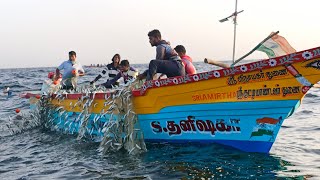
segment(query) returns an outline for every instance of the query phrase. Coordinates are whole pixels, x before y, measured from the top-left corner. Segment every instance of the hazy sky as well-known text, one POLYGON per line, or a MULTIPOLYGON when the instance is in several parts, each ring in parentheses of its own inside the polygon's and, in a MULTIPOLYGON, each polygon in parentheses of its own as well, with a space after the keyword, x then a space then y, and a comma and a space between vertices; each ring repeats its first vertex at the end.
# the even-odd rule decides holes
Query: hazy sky
MULTIPOLYGON (((218 21, 234 12, 235 0, 91 0, 0 0, 0 68, 58 66, 62 61, 66 60, 68 51, 73 50, 77 52, 78 61, 85 65, 96 63, 109 63, 114 53, 120 53, 123 59, 129 59, 131 63, 148 63, 155 55, 155 49, 149 45, 147 33, 153 29, 159 29, 164 39, 170 41, 173 46, 181 44, 187 48, 187 53, 196 61, 201 61, 206 57, 222 60, 232 60, 233 30, 232 21, 222 23, 218 21)), ((245 10, 238 17, 236 58, 240 57, 249 51, 262 40, 273 31, 279 30, 281 35, 285 37, 297 51, 320 46, 320 31, 319 14, 320 0, 312 0, 297 1, 289 0, 238 0, 238 10, 245 10)), ((246 59, 266 58, 267 56, 260 52, 255 52, 246 59)))

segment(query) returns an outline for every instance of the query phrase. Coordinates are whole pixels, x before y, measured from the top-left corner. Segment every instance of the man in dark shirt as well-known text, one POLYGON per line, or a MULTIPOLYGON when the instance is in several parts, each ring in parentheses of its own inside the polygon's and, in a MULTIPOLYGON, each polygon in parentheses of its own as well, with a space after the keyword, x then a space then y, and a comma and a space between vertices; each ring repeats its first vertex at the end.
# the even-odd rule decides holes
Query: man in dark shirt
POLYGON ((148 70, 138 76, 139 79, 153 80, 153 76, 157 73, 161 73, 166 75, 168 77, 182 76, 185 75, 185 70, 183 66, 180 58, 173 48, 171 48, 170 44, 161 38, 161 34, 159 30, 155 29, 156 30, 153 30, 148 33, 149 39, 151 46, 156 46, 156 59, 150 61, 148 70))

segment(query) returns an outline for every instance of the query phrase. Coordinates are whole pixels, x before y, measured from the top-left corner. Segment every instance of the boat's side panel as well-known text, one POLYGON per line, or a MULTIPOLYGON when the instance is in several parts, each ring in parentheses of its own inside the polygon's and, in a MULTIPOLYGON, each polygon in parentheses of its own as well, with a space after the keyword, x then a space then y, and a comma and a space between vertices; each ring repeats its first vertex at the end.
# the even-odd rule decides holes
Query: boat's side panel
POLYGON ((214 142, 231 146, 245 151, 256 152, 268 152, 274 142, 283 121, 286 118, 296 109, 300 102, 299 100, 286 100, 284 101, 272 101, 225 103, 206 104, 169 107, 162 109, 159 113, 153 114, 139 115, 139 119, 140 125, 145 135, 146 141, 167 142, 214 142))
MULTIPOLYGON (((151 114, 139 115, 139 124, 142 131, 147 142, 169 142, 178 143, 187 142, 210 143, 218 143, 234 147, 241 150, 249 152, 268 152, 275 140, 283 120, 291 114, 299 104, 300 100, 286 100, 284 101, 245 102, 231 103, 221 103, 193 105, 175 106, 164 108, 159 113, 151 114)), ((73 112, 65 112, 60 115, 57 111, 54 115, 52 123, 58 129, 71 133, 78 133, 81 126, 84 121, 85 115, 73 112)), ((106 114, 102 116, 99 114, 90 114, 87 126, 85 126, 87 135, 92 135, 99 138, 103 136, 103 129, 109 122, 110 114, 106 114)), ((115 116, 112 118, 113 122, 116 118, 115 116)))
POLYGON ((141 90, 134 99, 134 106, 137 113, 142 114, 157 113, 163 108, 171 106, 225 102, 257 101, 276 100, 288 100, 301 99, 304 95, 313 85, 319 81, 320 71, 320 48, 315 48, 309 50, 303 51, 280 57, 242 65, 230 68, 190 75, 183 77, 178 77, 167 79, 150 81, 146 82, 141 90))
POLYGON ((317 73, 304 76, 303 78, 307 79, 311 82, 308 84, 301 83, 301 79, 295 79, 285 67, 278 67, 254 72, 217 79, 213 79, 194 83, 189 83, 176 86, 169 86, 161 88, 156 88, 148 90, 144 96, 139 96, 134 98, 134 106, 138 114, 148 114, 156 113, 168 106, 173 106, 199 104, 211 103, 232 102, 245 102, 250 101, 255 102, 273 100, 293 100, 302 99, 305 94, 312 84, 316 82, 319 77, 317 73))
POLYGON ((210 79, 203 81, 188 83, 175 86, 167 86, 159 88, 155 88, 148 90, 144 96, 139 96, 134 99, 134 106, 138 114, 153 113, 159 112, 163 108, 168 106, 200 104, 206 103, 219 102, 260 101, 271 100, 294 99, 299 99, 303 96, 302 91, 286 95, 281 92, 281 89, 287 87, 301 89, 300 85, 284 67, 280 66, 264 71, 257 71, 235 76, 223 77, 216 79, 210 79), (270 73, 277 74, 276 76, 271 76, 270 73))

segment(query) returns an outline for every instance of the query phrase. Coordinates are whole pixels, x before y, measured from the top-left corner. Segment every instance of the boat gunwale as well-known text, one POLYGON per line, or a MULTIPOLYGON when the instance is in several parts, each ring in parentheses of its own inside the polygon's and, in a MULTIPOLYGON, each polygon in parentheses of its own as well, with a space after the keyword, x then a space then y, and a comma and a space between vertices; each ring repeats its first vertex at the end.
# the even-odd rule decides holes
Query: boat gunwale
POLYGON ((179 76, 158 80, 147 81, 142 85, 141 89, 137 89, 132 91, 134 96, 144 96, 149 89, 184 84, 213 79, 217 79, 219 78, 237 75, 245 73, 252 72, 259 70, 272 68, 287 65, 304 61, 309 61, 320 57, 320 46, 313 48, 309 49, 273 58, 264 59, 257 61, 236 66, 227 68, 222 68, 222 69, 204 72, 191 75, 179 76), (303 54, 306 52, 313 52, 311 58, 305 57, 303 54), (180 79, 190 79, 190 81, 186 81, 175 83, 180 79), (163 81, 170 82, 159 86, 159 81, 163 81), (271 59, 276 65, 271 65, 271 59), (206 76, 210 76, 205 78, 200 79, 200 77, 204 77, 206 76), (244 69, 241 70, 242 66, 244 69), (261 64, 264 66, 259 66, 261 64), (252 68, 251 67, 256 67, 252 68))

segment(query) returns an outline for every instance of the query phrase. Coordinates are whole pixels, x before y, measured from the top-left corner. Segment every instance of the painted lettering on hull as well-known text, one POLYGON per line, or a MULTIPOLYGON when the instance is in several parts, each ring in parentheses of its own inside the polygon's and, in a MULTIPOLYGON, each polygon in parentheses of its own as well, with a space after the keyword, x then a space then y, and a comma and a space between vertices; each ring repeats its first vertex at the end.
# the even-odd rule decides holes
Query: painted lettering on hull
POLYGON ((240 86, 236 92, 230 92, 214 93, 196 94, 191 96, 193 102, 194 101, 211 101, 220 100, 235 99, 239 100, 244 99, 254 99, 259 97, 274 96, 280 96, 284 97, 301 93, 305 93, 308 89, 302 89, 306 87, 296 86, 286 86, 282 87, 278 84, 276 84, 275 87, 268 87, 267 85, 263 85, 263 87, 259 88, 246 89, 241 86, 240 86))
POLYGON ((287 69, 279 69, 281 70, 277 70, 264 72, 261 70, 260 72, 253 74, 242 74, 235 76, 230 76, 227 81, 228 86, 229 85, 244 84, 248 83, 257 82, 268 80, 271 80, 276 78, 280 78, 289 74, 287 69))
POLYGON ((237 92, 237 99, 245 99, 249 98, 254 99, 257 97, 268 96, 277 96, 281 95, 284 97, 290 95, 292 95, 297 94, 302 92, 301 87, 301 86, 284 87, 280 87, 277 83, 276 87, 271 88, 266 85, 263 86, 263 88, 255 89, 244 89, 240 86, 237 92))
POLYGON ((159 121, 155 121, 151 122, 151 127, 154 133, 165 133, 169 135, 170 136, 179 135, 192 132, 207 133, 211 134, 213 137, 217 133, 240 133, 241 131, 240 126, 239 128, 240 119, 229 119, 228 123, 227 121, 223 119, 209 120, 203 120, 197 119, 196 120, 194 116, 189 116, 185 119, 187 120, 171 121, 165 121, 166 125, 161 125, 159 121))
POLYGON ((200 94, 192 95, 192 100, 195 101, 201 101, 212 100, 216 100, 231 99, 236 97, 236 92, 226 92, 222 93, 214 93, 200 94))

